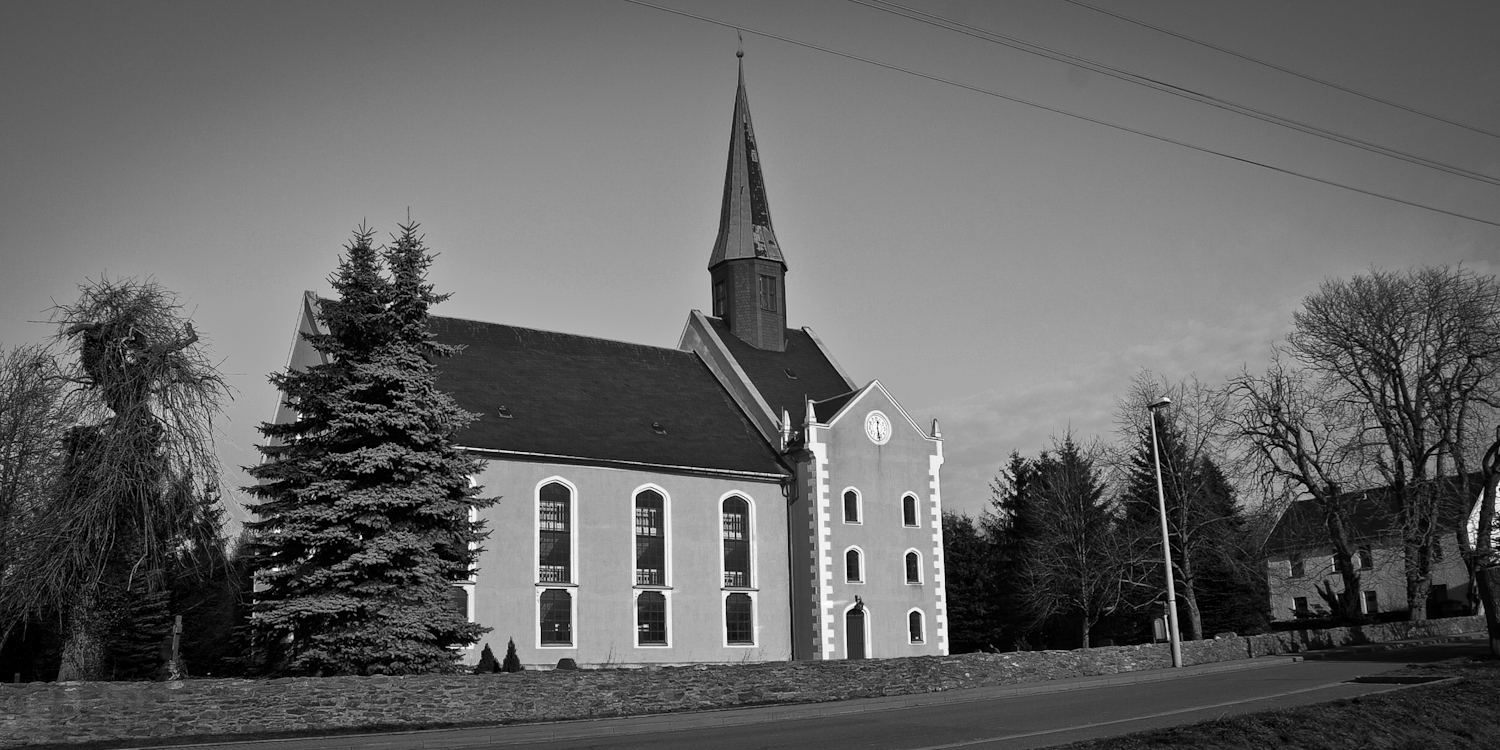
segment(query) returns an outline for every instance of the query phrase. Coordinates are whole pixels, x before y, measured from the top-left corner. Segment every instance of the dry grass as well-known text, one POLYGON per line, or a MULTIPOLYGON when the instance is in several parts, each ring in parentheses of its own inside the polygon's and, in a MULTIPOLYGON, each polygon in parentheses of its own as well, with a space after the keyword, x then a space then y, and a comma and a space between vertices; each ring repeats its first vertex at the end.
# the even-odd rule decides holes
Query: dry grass
POLYGON ((1302 750, 1423 750, 1500 748, 1500 659, 1455 659, 1426 665, 1415 665, 1388 674, 1460 678, 1457 682, 1412 687, 1386 693, 1309 706, 1277 710, 1069 745, 1072 750, 1273 750, 1281 747, 1302 750))

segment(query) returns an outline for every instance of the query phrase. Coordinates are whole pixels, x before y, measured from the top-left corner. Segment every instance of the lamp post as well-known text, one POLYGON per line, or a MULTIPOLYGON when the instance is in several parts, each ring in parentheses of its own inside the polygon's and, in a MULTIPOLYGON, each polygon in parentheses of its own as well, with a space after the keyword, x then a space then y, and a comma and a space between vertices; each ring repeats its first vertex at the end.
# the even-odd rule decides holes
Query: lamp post
POLYGON ((1166 588, 1166 606, 1168 618, 1168 637, 1171 650, 1173 668, 1182 668, 1181 646, 1175 595, 1175 588, 1170 546, 1168 523, 1162 479, 1158 440, 1156 428, 1156 411, 1171 404, 1170 398, 1164 396, 1148 406, 1148 412, 1151 422, 1152 444, 1158 494, 1158 501, 1161 527, 1166 588))

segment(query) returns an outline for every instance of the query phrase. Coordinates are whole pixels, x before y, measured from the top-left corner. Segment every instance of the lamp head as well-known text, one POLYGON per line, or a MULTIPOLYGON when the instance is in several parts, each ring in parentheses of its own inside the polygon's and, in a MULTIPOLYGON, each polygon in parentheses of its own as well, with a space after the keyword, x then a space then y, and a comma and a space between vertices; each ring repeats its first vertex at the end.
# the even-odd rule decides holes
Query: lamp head
POLYGON ((1149 410, 1154 410, 1171 404, 1171 398, 1164 396, 1151 403, 1148 407, 1149 410))

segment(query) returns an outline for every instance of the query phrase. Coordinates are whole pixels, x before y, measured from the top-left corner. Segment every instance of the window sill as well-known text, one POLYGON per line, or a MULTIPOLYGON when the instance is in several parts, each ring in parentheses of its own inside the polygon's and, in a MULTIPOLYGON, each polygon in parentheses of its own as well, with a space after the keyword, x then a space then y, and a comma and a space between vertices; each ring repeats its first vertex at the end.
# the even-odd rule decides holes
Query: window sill
POLYGON ((632 589, 639 590, 668 591, 673 590, 673 586, 669 585, 639 584, 635 584, 632 589))
POLYGON ((759 591, 758 587, 726 586, 722 586, 721 591, 733 592, 754 593, 759 591))
POLYGON ((536 582, 535 587, 544 589, 549 588, 553 589, 568 588, 578 588, 578 584, 574 583, 556 582, 536 582))

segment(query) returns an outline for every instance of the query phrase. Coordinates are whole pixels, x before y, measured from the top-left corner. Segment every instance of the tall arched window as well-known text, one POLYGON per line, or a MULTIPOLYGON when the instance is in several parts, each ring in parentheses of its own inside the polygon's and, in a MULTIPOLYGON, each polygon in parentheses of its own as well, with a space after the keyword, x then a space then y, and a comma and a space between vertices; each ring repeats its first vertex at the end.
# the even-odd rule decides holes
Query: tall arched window
POLYGON ((850 489, 843 492, 843 510, 845 523, 860 523, 860 499, 859 494, 856 490, 850 489))
POLYGON ((724 587, 752 587, 751 576, 750 537, 751 533, 749 504, 745 499, 737 496, 731 496, 722 502, 722 523, 724 587))
POLYGON ((914 551, 908 551, 905 556, 905 565, 906 583, 911 584, 921 584, 921 564, 920 555, 914 551))
POLYGON ((570 592, 564 589, 548 589, 543 591, 540 597, 540 642, 542 646, 572 645, 572 597, 570 592))
POLYGON ((666 604, 665 596, 659 591, 641 591, 637 597, 638 645, 667 645, 666 604))
POLYGON ((635 584, 645 586, 665 586, 666 552, 666 541, 664 499, 660 493, 648 489, 636 494, 634 511, 635 525, 635 584))
POLYGON ((915 644, 924 642, 924 626, 922 613, 918 610, 912 610, 908 616, 909 642, 915 644))
POLYGON ((538 515, 538 581, 545 583, 572 583, 571 550, 571 507, 572 493, 568 487, 558 482, 551 482, 540 488, 538 515))
POLYGON ((914 527, 918 525, 917 500, 913 495, 907 494, 902 498, 903 518, 903 525, 910 527, 914 527))
POLYGON ((862 572, 861 555, 858 549, 851 548, 847 550, 845 555, 846 561, 846 582, 863 582, 862 572))

